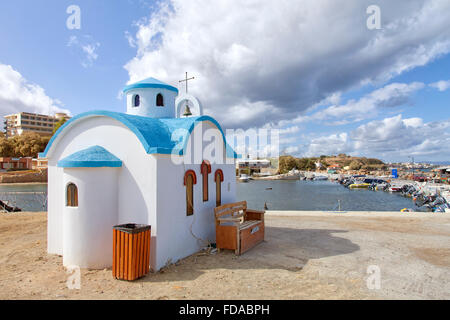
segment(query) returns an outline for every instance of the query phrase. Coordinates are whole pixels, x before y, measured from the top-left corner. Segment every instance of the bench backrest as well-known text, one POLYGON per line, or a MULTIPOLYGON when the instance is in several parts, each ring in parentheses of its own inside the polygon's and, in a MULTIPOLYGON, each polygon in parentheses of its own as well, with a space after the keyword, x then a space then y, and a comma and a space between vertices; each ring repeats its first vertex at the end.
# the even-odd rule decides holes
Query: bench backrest
POLYGON ((245 201, 240 201, 242 202, 231 203, 219 206, 214 209, 215 217, 217 219, 229 215, 232 217, 241 217, 245 214, 247 207, 247 202, 245 201))

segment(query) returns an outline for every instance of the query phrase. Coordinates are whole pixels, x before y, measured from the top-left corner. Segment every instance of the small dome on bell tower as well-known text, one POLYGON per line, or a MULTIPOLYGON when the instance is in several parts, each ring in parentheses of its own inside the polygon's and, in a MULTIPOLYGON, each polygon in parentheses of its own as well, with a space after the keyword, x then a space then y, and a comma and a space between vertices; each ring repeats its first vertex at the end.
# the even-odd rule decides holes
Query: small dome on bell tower
POLYGON ((127 114, 158 118, 166 118, 175 117, 175 100, 178 94, 178 90, 177 88, 162 82, 154 78, 148 78, 126 86, 123 90, 126 96, 127 110, 127 114))

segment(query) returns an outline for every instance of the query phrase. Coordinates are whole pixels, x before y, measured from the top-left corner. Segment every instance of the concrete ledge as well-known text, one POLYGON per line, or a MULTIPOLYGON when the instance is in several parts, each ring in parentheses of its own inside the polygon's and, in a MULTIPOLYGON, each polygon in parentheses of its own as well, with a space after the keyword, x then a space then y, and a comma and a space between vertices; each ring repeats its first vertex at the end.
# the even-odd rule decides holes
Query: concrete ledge
POLYGON ((310 216, 347 216, 370 217, 435 217, 450 216, 448 213, 424 212, 408 212, 386 211, 266 211, 265 216, 295 217, 310 216))

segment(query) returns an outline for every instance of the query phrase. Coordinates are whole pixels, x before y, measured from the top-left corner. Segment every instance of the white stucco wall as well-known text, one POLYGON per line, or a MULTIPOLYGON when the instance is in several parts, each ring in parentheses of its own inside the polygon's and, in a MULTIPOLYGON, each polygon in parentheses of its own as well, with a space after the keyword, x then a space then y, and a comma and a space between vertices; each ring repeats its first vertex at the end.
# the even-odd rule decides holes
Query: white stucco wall
MULTIPOLYGON (((48 211, 48 253, 63 254, 63 219, 62 212, 64 208, 65 190, 63 174, 63 169, 56 166, 59 160, 73 153, 95 145, 100 145, 123 161, 122 167, 117 169, 117 182, 118 186, 117 195, 117 224, 132 222, 152 225, 152 239, 157 232, 156 217, 156 185, 155 181, 156 161, 154 155, 148 155, 135 135, 128 128, 118 121, 105 116, 96 116, 89 118, 84 118, 77 121, 58 136, 48 154, 49 166, 48 186, 49 190, 48 211)), ((156 251, 153 247, 157 241, 152 241, 152 246, 150 262, 154 265, 156 251)), ((94 181, 93 185, 97 187, 97 192, 101 194, 102 190, 94 181)))
POLYGON ((89 242, 93 242, 101 236, 93 234, 89 226, 83 227, 88 216, 98 225, 105 220, 104 236, 99 241, 103 244, 96 249, 105 248, 108 241, 112 249, 112 230, 108 236, 107 231, 113 224, 132 223, 150 224, 152 228, 150 266, 152 270, 158 270, 170 260, 174 262, 199 250, 207 243, 199 243, 195 237, 215 242, 214 209, 216 201, 214 175, 216 169, 222 169, 224 174, 222 185, 222 203, 234 202, 236 185, 234 159, 224 159, 225 152, 221 134, 214 124, 206 122, 197 125, 188 141, 186 158, 193 160, 175 164, 170 155, 148 155, 135 135, 120 122, 105 116, 92 116, 75 121, 58 136, 49 152, 48 253, 63 254, 64 264, 93 264, 97 267, 104 264, 89 259, 86 253, 80 252, 89 242), (121 160, 124 165, 120 168, 110 168, 115 174, 108 173, 108 169, 66 169, 57 167, 57 162, 66 156, 95 145, 102 146, 121 160), (197 183, 194 187, 194 216, 186 216, 186 191, 183 181, 185 172, 190 169, 196 171, 197 183), (76 182, 79 188, 79 209, 65 207, 65 185, 71 179, 76 182), (209 201, 203 202, 202 196, 202 179, 200 168, 201 160, 210 160, 212 172, 208 175, 209 193, 209 201), (64 241, 73 242, 77 235, 87 233, 86 241, 71 249, 73 253, 64 248, 64 241), (211 141, 203 141, 202 137, 208 129, 216 139, 216 148, 212 148, 211 141), (93 190, 89 195, 81 194, 81 190, 93 190), (117 185, 116 189, 103 186, 108 184, 117 185), (112 194, 118 194, 112 202, 112 194))
POLYGON ((63 216, 62 211, 64 206, 65 192, 63 178, 63 169, 50 164, 49 161, 48 170, 48 201, 47 206, 48 210, 47 217, 47 249, 49 253, 63 255, 63 216))
POLYGON ((151 117, 157 118, 166 117, 175 117, 175 100, 177 93, 173 91, 167 89, 159 88, 140 88, 128 90, 126 94, 127 108, 127 113, 130 114, 151 117), (156 106, 156 97, 158 93, 163 94, 164 106, 156 106), (140 103, 139 107, 134 107, 134 103, 133 99, 137 93, 140 97, 140 103))
MULTIPOLYGON (((216 204, 216 192, 214 174, 217 169, 222 169, 225 178, 222 184, 222 204, 234 202, 236 198, 235 187, 236 183, 234 159, 229 159, 230 164, 224 164, 224 158, 217 163, 213 162, 213 158, 206 156, 202 157, 204 149, 208 148, 209 142, 204 142, 199 145, 200 154, 198 162, 175 164, 170 155, 158 155, 157 166, 157 173, 158 193, 157 197, 158 235, 157 243, 158 257, 156 263, 156 269, 162 268, 168 261, 174 262, 196 252, 206 245, 207 241, 215 242, 214 208, 216 204), (188 169, 194 170, 198 181, 194 186, 194 215, 186 216, 186 188, 183 183, 184 175, 188 169), (209 194, 207 203, 203 201, 202 177, 200 167, 202 160, 209 160, 211 164, 211 172, 208 176, 209 194), (197 238, 205 240, 200 242, 197 238)), ((205 130, 213 128, 218 138, 218 151, 221 155, 225 154, 221 134, 212 123, 206 122, 196 126, 188 142, 188 148, 185 159, 195 159, 192 153, 195 148, 193 141, 200 142, 205 130)), ((179 162, 182 157, 176 157, 179 162)))
MULTIPOLYGON (((71 183, 77 185, 78 195, 78 207, 69 207, 64 205, 62 213, 64 217, 63 222, 63 265, 66 266, 76 265, 83 268, 101 268, 110 267, 112 263, 112 228, 118 221, 118 200, 117 196, 118 184, 118 173, 121 168, 64 168, 63 179, 64 187, 71 183)), ((65 193, 64 202, 66 197, 65 193)))

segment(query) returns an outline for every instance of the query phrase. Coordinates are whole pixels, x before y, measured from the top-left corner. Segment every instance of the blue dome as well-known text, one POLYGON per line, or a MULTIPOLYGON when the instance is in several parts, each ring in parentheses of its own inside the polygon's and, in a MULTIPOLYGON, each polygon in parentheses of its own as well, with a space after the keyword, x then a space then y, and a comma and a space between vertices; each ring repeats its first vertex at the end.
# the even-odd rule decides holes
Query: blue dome
POLYGON ((162 82, 154 78, 150 77, 135 83, 125 86, 125 87, 122 92, 126 92, 132 89, 143 88, 161 88, 173 91, 177 93, 178 93, 178 89, 177 88, 162 82))
POLYGON ((225 134, 217 121, 211 117, 207 116, 202 116, 182 118, 157 118, 145 117, 109 111, 104 111, 101 110, 82 113, 72 118, 59 128, 49 141, 44 152, 39 154, 39 157, 46 157, 51 147, 59 135, 75 122, 83 118, 95 116, 104 116, 112 118, 119 121, 129 128, 138 138, 148 154, 176 154, 183 155, 185 149, 187 145, 188 139, 196 124, 206 121, 210 121, 220 130, 226 150, 227 156, 237 158, 239 157, 231 147, 227 144, 225 134), (173 133, 177 131, 182 135, 175 138, 173 133))
POLYGON ((104 148, 96 145, 80 151, 76 152, 61 160, 57 164, 58 167, 72 168, 79 167, 121 167, 123 162, 104 148))

